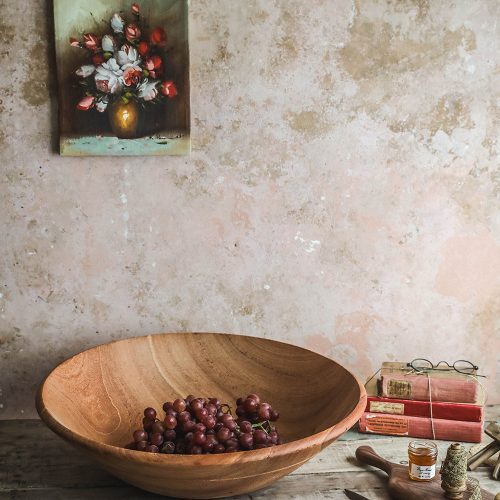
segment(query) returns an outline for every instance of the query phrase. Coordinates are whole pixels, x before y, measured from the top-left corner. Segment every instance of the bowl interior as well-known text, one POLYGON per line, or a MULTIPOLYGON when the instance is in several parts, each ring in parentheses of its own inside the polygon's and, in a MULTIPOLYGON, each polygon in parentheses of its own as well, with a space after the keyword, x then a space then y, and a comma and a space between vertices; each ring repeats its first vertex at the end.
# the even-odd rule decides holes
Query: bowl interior
POLYGON ((334 361, 302 348, 266 339, 226 334, 198 333, 171 333, 126 339, 94 348, 76 355, 57 367, 44 382, 40 395, 46 409, 55 420, 73 432, 95 441, 116 446, 123 446, 130 442, 132 431, 141 427, 143 409, 149 406, 155 407, 162 416, 162 403, 192 394, 197 396, 216 397, 233 405, 236 399, 249 393, 257 393, 281 413, 277 426, 285 441, 300 439, 324 430, 339 422, 354 410, 360 399, 360 387, 355 378, 346 370, 334 361))

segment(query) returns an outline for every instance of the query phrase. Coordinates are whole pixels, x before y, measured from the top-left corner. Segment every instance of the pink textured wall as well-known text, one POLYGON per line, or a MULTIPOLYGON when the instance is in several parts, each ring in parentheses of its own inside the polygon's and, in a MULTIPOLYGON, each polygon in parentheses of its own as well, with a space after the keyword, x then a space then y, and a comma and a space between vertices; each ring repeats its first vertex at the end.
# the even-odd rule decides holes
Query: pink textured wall
POLYGON ((54 364, 85 348, 114 339, 160 331, 232 331, 284 340, 330 355, 363 378, 375 371, 382 361, 426 357, 436 360, 472 359, 488 377, 489 402, 500 401, 498 374, 500 343, 500 186, 495 68, 499 59, 495 24, 500 8, 495 0, 453 2, 405 1, 191 0, 192 156, 181 158, 63 158, 52 152, 57 136, 53 57, 49 43, 50 16, 44 0, 20 0, 2 5, 0 96, 1 195, 0 200, 0 417, 33 417, 35 387, 54 364))

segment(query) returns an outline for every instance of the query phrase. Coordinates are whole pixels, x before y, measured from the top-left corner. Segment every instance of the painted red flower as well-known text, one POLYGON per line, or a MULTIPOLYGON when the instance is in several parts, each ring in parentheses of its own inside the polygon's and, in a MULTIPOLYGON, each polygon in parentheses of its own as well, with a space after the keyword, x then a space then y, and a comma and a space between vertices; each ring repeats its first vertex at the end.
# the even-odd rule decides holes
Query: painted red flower
POLYGON ((150 36, 150 40, 151 44, 160 46, 161 47, 165 47, 166 45, 167 37, 166 33, 164 29, 160 27, 156 27, 151 33, 150 36))
POLYGON ((94 106, 95 97, 91 96, 87 96, 78 102, 78 103, 76 107, 80 110, 84 111, 88 110, 94 106))
POLYGON ((137 49, 138 51, 141 56, 145 56, 149 51, 149 45, 146 41, 142 41, 138 44, 137 49))
POLYGON ((136 40, 141 36, 141 32, 139 28, 136 24, 131 23, 126 26, 125 31, 125 35, 128 41, 132 41, 136 40))
POLYGON ((76 38, 72 37, 69 40, 70 45, 74 47, 79 47, 81 46, 79 41, 76 38))
POLYGON ((142 73, 141 69, 133 67, 129 67, 124 71, 123 76, 123 80, 126 86, 137 85, 140 81, 142 74, 142 73))
POLYGON ((145 64, 146 68, 150 71, 154 70, 158 70, 161 66, 162 65, 162 61, 161 57, 157 55, 152 56, 146 60, 145 64))
POLYGON ((92 63, 97 66, 98 65, 104 62, 104 55, 101 53, 97 53, 92 56, 92 63))
POLYGON ((87 49, 93 51, 98 51, 100 48, 100 38, 94 34, 88 33, 83 35, 84 44, 87 49))
POLYGON ((162 94, 171 99, 175 97, 178 93, 177 89, 173 81, 163 81, 160 89, 162 94))
POLYGON ((133 13, 137 15, 139 15, 140 11, 140 8, 138 4, 137 3, 133 3, 131 7, 133 13))
POLYGON ((160 56, 156 55, 154 55, 147 59, 146 58, 145 65, 146 68, 149 72, 149 76, 154 79, 158 77, 161 73, 162 60, 160 56))

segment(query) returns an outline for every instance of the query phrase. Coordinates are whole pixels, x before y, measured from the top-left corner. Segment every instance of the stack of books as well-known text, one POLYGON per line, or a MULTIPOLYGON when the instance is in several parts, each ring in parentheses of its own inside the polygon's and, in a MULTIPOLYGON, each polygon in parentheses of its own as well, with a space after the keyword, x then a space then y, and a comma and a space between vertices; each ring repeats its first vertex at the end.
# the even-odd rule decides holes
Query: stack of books
POLYGON ((387 362, 382 365, 376 391, 367 387, 368 397, 366 409, 359 422, 359 432, 434 439, 473 442, 481 442, 483 422, 484 395, 482 386, 474 376, 460 373, 454 370, 433 370, 426 373, 416 373, 407 367, 406 363, 387 362))

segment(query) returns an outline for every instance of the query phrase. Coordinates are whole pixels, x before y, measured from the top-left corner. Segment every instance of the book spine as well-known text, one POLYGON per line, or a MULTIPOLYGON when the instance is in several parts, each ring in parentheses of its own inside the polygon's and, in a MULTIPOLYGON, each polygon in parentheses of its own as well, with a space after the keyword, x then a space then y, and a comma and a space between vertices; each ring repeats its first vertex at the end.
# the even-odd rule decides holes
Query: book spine
POLYGON ((371 412, 422 417, 431 418, 431 405, 432 407, 432 417, 440 419, 457 420, 476 422, 482 421, 483 415, 483 407, 478 405, 437 402, 430 403, 427 401, 423 401, 396 399, 369 396, 367 402, 366 411, 371 412))
POLYGON ((388 374, 382 376, 381 389, 380 397, 413 400, 427 401, 431 400, 434 401, 475 404, 481 404, 481 397, 477 380, 471 377, 467 378, 460 377, 454 378, 429 378, 425 375, 410 375, 388 374), (429 384, 431 389, 431 395, 429 392, 429 384))
POLYGON ((433 419, 434 435, 430 418, 378 413, 364 412, 359 422, 359 431, 363 433, 368 433, 409 437, 470 442, 481 442, 482 432, 482 422, 468 422, 453 420, 437 419, 433 419))

